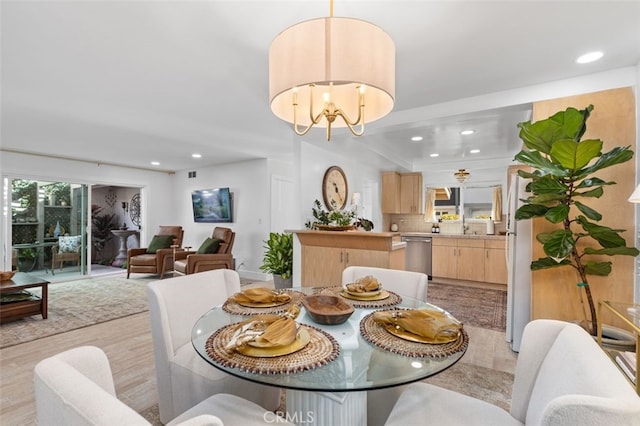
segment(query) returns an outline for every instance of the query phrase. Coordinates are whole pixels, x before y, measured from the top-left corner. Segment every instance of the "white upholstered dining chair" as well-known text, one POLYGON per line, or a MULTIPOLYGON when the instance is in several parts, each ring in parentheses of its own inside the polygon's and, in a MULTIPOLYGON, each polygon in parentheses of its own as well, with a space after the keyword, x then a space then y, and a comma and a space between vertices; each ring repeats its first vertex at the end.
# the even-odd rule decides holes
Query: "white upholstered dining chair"
POLYGON ((280 405, 280 389, 254 383, 234 377, 215 368, 200 357, 195 350, 191 342, 192 329, 198 318, 214 307, 222 305, 229 296, 240 291, 240 280, 237 272, 229 269, 218 269, 209 271, 151 282, 147 287, 156 369, 160 416, 161 421, 165 423, 190 407, 214 394, 227 393, 242 397, 260 405, 267 410, 274 410, 280 405))
MULTIPOLYGON (((351 266, 343 269, 342 280, 343 286, 365 276, 372 276, 378 279, 382 284, 383 288, 394 292, 402 296, 406 296, 425 301, 427 297, 428 277, 426 274, 410 271, 360 266, 351 266)), ((369 391, 367 393, 367 417, 369 426, 383 425, 397 400, 407 386, 399 386, 385 389, 369 391)))
POLYGON ((358 279, 369 275, 378 279, 382 284, 385 289, 392 291, 396 293, 424 301, 426 301, 428 284, 428 276, 423 273, 401 270, 372 267, 358 266, 351 266, 344 269, 342 275, 342 285, 353 282, 358 279))
MULTIPOLYGON (((37 419, 37 425, 45 426, 74 425, 72 426, 152 425, 145 418, 117 398, 111 369, 107 356, 101 349, 94 346, 82 346, 58 354, 40 361, 34 368, 34 384, 37 419)), ((239 397, 227 394, 216 394, 190 408, 176 418, 164 423, 168 426, 194 426, 198 425, 217 426, 240 424, 245 425, 265 425, 265 419, 273 418, 274 414, 266 412, 263 408, 239 397)), ((285 421, 278 418, 278 424, 285 421)))
POLYGON ((442 425, 521 425, 588 426, 615 425, 640 426, 640 398, 621 372, 595 341, 593 337, 577 324, 554 320, 537 319, 530 322, 525 327, 515 372, 510 411, 481 400, 430 384, 420 382, 410 385, 402 395, 388 417, 387 426, 402 426, 426 422, 442 425))

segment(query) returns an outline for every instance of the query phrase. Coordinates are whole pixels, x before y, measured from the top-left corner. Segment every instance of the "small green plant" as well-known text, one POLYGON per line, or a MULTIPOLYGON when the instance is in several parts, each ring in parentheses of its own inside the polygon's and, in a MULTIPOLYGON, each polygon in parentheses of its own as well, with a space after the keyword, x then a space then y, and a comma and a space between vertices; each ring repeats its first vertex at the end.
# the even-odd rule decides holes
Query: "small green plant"
POLYGON ((584 289, 590 310, 592 335, 597 332, 597 319, 595 306, 589 284, 589 276, 608 276, 612 269, 612 261, 602 261, 603 256, 625 255, 636 256, 640 253, 635 247, 627 247, 624 239, 620 234, 625 231, 597 224, 603 216, 585 203, 590 200, 601 197, 604 193, 604 187, 616 183, 605 181, 592 175, 600 170, 631 160, 634 155, 629 146, 615 148, 602 154, 603 141, 596 139, 581 140, 586 130, 586 122, 594 106, 590 105, 583 110, 571 108, 534 123, 524 122, 519 124, 520 136, 526 148, 514 156, 516 160, 533 168, 534 172, 517 171, 520 176, 531 180, 525 189, 533 195, 523 200, 523 204, 515 213, 516 220, 521 220, 542 217, 559 227, 555 230, 538 234, 535 239, 542 244, 546 257, 535 260, 531 263, 531 270, 537 270, 568 266, 574 268, 578 276, 578 286, 584 289))
POLYGON ((263 260, 263 264, 260 268, 262 271, 276 275, 280 275, 284 280, 292 276, 293 262, 293 235, 286 233, 270 233, 269 239, 264 247, 266 250, 263 260))
POLYGON ((353 210, 333 210, 329 212, 325 211, 322 207, 319 200, 316 199, 312 208, 312 214, 315 220, 314 222, 308 221, 305 225, 307 229, 315 229, 316 225, 325 225, 346 226, 351 225, 356 216, 356 212, 353 210))

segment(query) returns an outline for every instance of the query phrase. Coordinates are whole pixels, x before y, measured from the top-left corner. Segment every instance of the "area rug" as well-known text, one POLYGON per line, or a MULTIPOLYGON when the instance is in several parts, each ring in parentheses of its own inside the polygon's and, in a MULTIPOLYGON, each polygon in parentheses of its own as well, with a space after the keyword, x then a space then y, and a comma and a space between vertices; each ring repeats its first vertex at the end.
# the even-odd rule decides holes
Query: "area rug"
MULTIPOLYGON (((159 275, 137 275, 127 279, 122 274, 70 281, 54 283, 48 285, 48 318, 44 321, 40 315, 35 315, 0 325, 0 349, 53 335, 147 311, 148 307, 146 291, 146 284, 159 279, 159 275)), ((241 286, 259 285, 253 280, 241 279, 241 286)), ((33 294, 40 296, 40 289, 32 289, 33 294)))
POLYGON ((427 301, 448 311, 464 324, 499 331, 505 331, 506 323, 506 307, 507 295, 506 291, 465 286, 430 282, 428 286, 427 301))
MULTIPOLYGON (((146 293, 146 284, 158 278, 154 276, 137 277, 128 279, 122 276, 108 276, 48 284, 48 318, 44 321, 40 315, 35 315, 0 325, 0 348, 3 348, 111 320, 142 312, 148 309, 146 293)), ((40 296, 40 289, 32 289, 32 293, 40 296)))

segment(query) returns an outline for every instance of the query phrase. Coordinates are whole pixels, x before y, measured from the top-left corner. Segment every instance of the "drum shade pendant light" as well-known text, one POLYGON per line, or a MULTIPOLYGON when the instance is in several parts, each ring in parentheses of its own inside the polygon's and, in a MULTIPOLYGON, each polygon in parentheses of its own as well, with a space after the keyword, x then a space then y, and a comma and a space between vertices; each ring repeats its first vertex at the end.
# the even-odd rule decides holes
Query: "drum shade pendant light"
POLYGON ((331 140, 331 127, 347 127, 357 137, 364 133, 365 122, 372 122, 387 115, 393 109, 395 93, 395 46, 389 35, 378 27, 368 22, 351 18, 333 17, 333 0, 330 0, 330 17, 304 21, 286 29, 274 38, 269 53, 269 86, 270 106, 273 113, 282 120, 292 123, 295 133, 300 136, 304 135, 313 127, 326 127, 326 138, 331 140))
POLYGON ((470 173, 464 169, 459 169, 458 171, 454 173, 454 175, 459 182, 462 183, 466 182, 466 181, 469 177, 470 173))

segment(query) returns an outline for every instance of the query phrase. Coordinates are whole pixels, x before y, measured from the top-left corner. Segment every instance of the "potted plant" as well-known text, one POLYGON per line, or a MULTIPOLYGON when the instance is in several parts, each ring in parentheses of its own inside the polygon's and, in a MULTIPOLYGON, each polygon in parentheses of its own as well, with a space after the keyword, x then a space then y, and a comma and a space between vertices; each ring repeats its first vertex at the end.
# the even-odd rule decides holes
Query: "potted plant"
POLYGON ((91 206, 92 218, 91 216, 92 227, 92 242, 95 253, 92 257, 97 260, 100 257, 108 242, 114 238, 114 236, 111 231, 118 228, 118 216, 114 213, 103 213, 104 207, 94 204, 91 206))
POLYGON ((516 154, 515 160, 532 168, 532 172, 518 171, 519 176, 531 180, 526 189, 531 194, 515 214, 516 221, 540 217, 558 226, 553 231, 539 233, 536 238, 542 245, 546 257, 531 261, 532 271, 550 268, 570 267, 576 270, 576 283, 585 293, 590 313, 590 334, 595 335, 598 328, 598 320, 589 282, 589 276, 608 276, 612 269, 612 262, 603 257, 618 255, 637 256, 640 252, 634 247, 627 247, 624 239, 620 234, 626 230, 612 228, 599 224, 603 216, 593 208, 588 206, 588 202, 603 195, 604 187, 616 183, 599 179, 596 175, 599 170, 632 160, 633 154, 629 146, 614 148, 608 152, 602 153, 603 142, 598 139, 581 140, 586 130, 586 123, 594 106, 590 105, 583 110, 569 108, 543 120, 534 123, 528 122, 519 123, 520 135, 526 148, 516 154))
POLYGON ((356 214, 355 210, 332 210, 328 212, 323 209, 319 200, 316 199, 312 208, 312 214, 315 220, 313 222, 309 221, 305 224, 307 229, 326 229, 337 228, 341 230, 351 229, 355 228, 354 219, 356 218, 356 214))
POLYGON ((269 239, 264 247, 266 250, 263 260, 263 264, 260 268, 262 271, 273 274, 275 288, 288 288, 292 287, 293 251, 293 235, 286 233, 270 233, 269 239))

